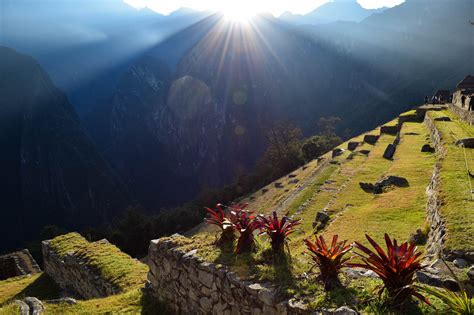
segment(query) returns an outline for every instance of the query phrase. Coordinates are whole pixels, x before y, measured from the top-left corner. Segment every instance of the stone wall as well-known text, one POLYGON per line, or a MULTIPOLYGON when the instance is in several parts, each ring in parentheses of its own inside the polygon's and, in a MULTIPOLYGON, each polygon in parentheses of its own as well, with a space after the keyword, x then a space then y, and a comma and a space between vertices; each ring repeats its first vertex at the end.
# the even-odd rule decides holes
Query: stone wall
POLYGON ((461 120, 471 125, 473 125, 474 123, 474 111, 470 111, 466 110, 467 107, 463 109, 455 105, 451 104, 449 104, 448 107, 451 111, 457 115, 461 120))
POLYGON ((148 262, 150 269, 148 276, 150 293, 178 314, 309 314, 304 305, 295 301, 277 301, 274 288, 270 285, 254 283, 243 281, 234 273, 211 263, 205 262, 195 256, 196 250, 185 253, 177 248, 177 239, 172 238, 152 240, 149 249, 148 262))
POLYGON ((34 274, 42 271, 36 262, 27 249, 23 249, 25 250, 15 252, 8 254, 0 256, 0 281, 8 278, 13 277, 30 274, 34 274))
MULTIPOLYGON (((74 251, 61 257, 50 247, 50 240, 42 241, 42 250, 44 262, 44 270, 61 288, 71 294, 87 299, 104 297, 121 292, 120 288, 112 284, 101 277, 100 273, 89 265, 85 259, 74 255, 74 251)), ((100 242, 107 242, 107 240, 101 240, 100 242)))
POLYGON ((429 115, 426 115, 424 121, 429 131, 431 140, 434 146, 437 156, 437 158, 429 184, 426 191, 428 197, 427 202, 427 218, 430 225, 430 230, 427 242, 427 256, 432 259, 441 258, 443 253, 443 246, 446 230, 444 222, 440 213, 441 200, 439 196, 440 182, 440 172, 441 168, 440 164, 442 159, 446 156, 446 150, 442 143, 441 135, 438 129, 437 129, 433 120, 429 115))

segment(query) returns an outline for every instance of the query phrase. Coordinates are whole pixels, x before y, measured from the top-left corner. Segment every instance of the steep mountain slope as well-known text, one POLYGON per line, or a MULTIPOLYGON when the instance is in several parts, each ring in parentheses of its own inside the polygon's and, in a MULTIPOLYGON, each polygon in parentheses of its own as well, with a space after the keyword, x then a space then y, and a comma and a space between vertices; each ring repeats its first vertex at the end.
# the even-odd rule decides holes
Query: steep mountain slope
POLYGON ((8 48, 0 47, 0 85, 2 92, 0 96, 0 146, 2 150, 0 167, 2 176, 0 195, 2 200, 1 245, 2 250, 38 236, 40 230, 43 226, 55 224, 66 228, 75 228, 107 222, 129 203, 128 192, 97 151, 91 140, 86 136, 72 107, 65 96, 52 83, 48 76, 32 58, 20 54, 8 48))
POLYGON ((340 21, 344 21, 359 22, 373 14, 382 12, 387 8, 373 9, 365 9, 355 0, 335 0, 324 4, 311 12, 303 15, 297 15, 287 12, 279 17, 283 21, 298 25, 307 24, 315 25, 340 21))
MULTIPOLYGON (((170 185, 156 184, 155 191, 175 186, 180 192, 180 197, 171 199, 169 194, 154 194, 146 199, 145 205, 172 204, 180 198, 185 200, 205 187, 222 185, 231 181, 244 171, 252 170, 266 145, 265 133, 274 122, 283 120, 293 122, 307 134, 317 133, 316 122, 320 117, 333 115, 343 118, 338 131, 353 135, 378 125, 441 87, 451 87, 467 72, 473 71, 471 38, 474 28, 465 22, 469 19, 470 2, 466 0, 433 3, 423 0, 413 0, 368 18, 361 23, 345 22, 314 26, 293 27, 269 16, 262 16, 247 24, 232 24, 217 15, 211 16, 173 36, 163 43, 148 51, 147 57, 137 62, 140 67, 149 68, 149 74, 162 79, 164 71, 153 73, 153 63, 160 62, 166 64, 171 74, 163 81, 167 88, 159 91, 140 90, 140 85, 132 80, 147 81, 143 77, 126 75, 125 81, 136 90, 127 89, 123 83, 109 112, 125 118, 120 121, 113 121, 112 116, 98 112, 90 116, 87 124, 111 130, 125 128, 127 117, 148 128, 147 135, 140 136, 137 128, 136 138, 152 138, 159 153, 155 154, 167 171, 150 172, 170 185), (147 103, 146 99, 137 100, 136 110, 141 113, 134 116, 134 102, 124 105, 127 93, 145 94, 156 93, 160 105, 147 103), (183 117, 193 117, 202 98, 204 111, 189 124, 183 117), (212 104, 215 108, 211 111, 207 104, 212 104), (178 116, 173 108, 179 108, 178 116)), ((140 159, 136 153, 146 151, 146 144, 124 162, 114 153, 110 160, 124 172, 126 180, 134 185, 134 177, 128 169, 136 169, 136 174, 147 173, 138 169, 160 169, 145 163, 134 165, 140 159)), ((124 152, 131 141, 118 134, 106 143, 116 143, 117 152, 124 152)), ((93 138, 98 139, 95 127, 91 127, 93 138)), ((105 153, 111 146, 100 144, 105 153)))
POLYGON ((208 14, 183 10, 178 11, 168 16, 164 16, 148 9, 137 10, 120 0, 97 1, 93 0, 52 1, 48 0, 39 1, 33 0, 4 0, 2 4, 2 27, 0 37, 0 44, 22 51, 34 56, 49 73, 54 83, 65 92, 80 115, 86 114, 104 99, 109 98, 122 73, 148 49, 163 41, 172 34, 202 19, 208 14))

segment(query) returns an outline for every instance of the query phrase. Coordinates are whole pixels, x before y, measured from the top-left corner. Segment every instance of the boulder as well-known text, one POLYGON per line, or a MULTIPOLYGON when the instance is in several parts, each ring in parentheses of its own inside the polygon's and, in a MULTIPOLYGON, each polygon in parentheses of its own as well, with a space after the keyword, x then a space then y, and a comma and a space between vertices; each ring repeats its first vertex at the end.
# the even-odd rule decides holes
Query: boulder
POLYGON ((332 158, 342 155, 345 150, 341 148, 337 148, 333 150, 332 153, 332 158))
POLYGON ((291 184, 296 184, 300 181, 297 179, 291 179, 291 181, 290 179, 288 183, 291 184))
POLYGON ((441 116, 443 117, 437 117, 433 119, 436 121, 451 121, 451 120, 450 118, 446 116, 441 116))
POLYGON ((411 235, 409 240, 411 244, 412 243, 413 243, 417 245, 422 245, 426 244, 427 238, 427 237, 423 232, 421 229, 417 229, 415 233, 411 235))
POLYGON ((283 188, 284 187, 282 183, 280 182, 276 182, 274 185, 275 188, 283 188))
POLYGON ((434 153, 435 151, 435 149, 429 144, 424 144, 421 149, 421 153, 422 152, 434 153))
POLYGON ((25 297, 23 301, 29 306, 30 314, 31 315, 38 315, 43 313, 44 311, 44 306, 42 302, 38 299, 35 297, 25 297))
POLYGON ((474 266, 472 266, 468 269, 467 273, 469 280, 471 284, 474 284, 474 266))
POLYGON ((453 263, 456 267, 460 268, 464 268, 468 266, 468 262, 466 260, 461 258, 458 258, 454 260, 453 263))
POLYGON ((376 182, 374 186, 374 194, 379 194, 383 193, 385 189, 391 186, 402 187, 406 187, 410 186, 406 178, 395 176, 387 176, 376 182))
POLYGON ((395 126, 383 126, 380 128, 380 132, 381 134, 386 133, 384 134, 389 134, 396 135, 399 130, 400 129, 398 125, 393 125, 395 126))
POLYGON ((416 276, 419 282, 433 286, 444 288, 446 288, 453 291, 459 290, 459 286, 455 280, 448 278, 443 278, 435 274, 429 273, 425 271, 418 271, 417 273, 416 271, 416 276))
POLYGON ((388 145, 384 152, 383 157, 386 159, 392 160, 396 149, 395 145, 391 144, 388 144, 388 145))
POLYGON ((322 224, 326 224, 329 220, 330 218, 328 214, 324 212, 318 212, 316 216, 316 221, 322 223, 322 224))
POLYGON ((359 182, 359 186, 366 192, 368 192, 372 193, 374 190, 374 185, 371 183, 369 183, 359 182))
POLYGON ((463 139, 457 140, 455 144, 459 146, 464 146, 466 148, 474 148, 474 138, 467 138, 463 139))
POLYGON ((359 152, 364 155, 368 156, 370 152, 370 150, 360 150, 359 152))
POLYGON ((366 142, 366 143, 374 145, 378 140, 380 136, 378 135, 365 135, 364 138, 364 142, 366 142))
POLYGON ((348 142, 347 147, 348 150, 353 151, 359 146, 359 142, 348 142))

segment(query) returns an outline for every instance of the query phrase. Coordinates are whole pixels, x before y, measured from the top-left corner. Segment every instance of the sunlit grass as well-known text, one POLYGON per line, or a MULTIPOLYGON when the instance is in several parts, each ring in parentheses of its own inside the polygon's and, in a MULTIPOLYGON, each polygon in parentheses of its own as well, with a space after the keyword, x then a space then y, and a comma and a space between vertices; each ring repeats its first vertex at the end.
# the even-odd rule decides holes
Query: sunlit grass
MULTIPOLYGON (((469 191, 469 181, 467 173, 465 154, 470 169, 472 173, 474 169, 474 149, 464 149, 454 144, 455 141, 459 139, 474 136, 474 127, 461 122, 456 116, 449 111, 427 112, 432 118, 446 116, 450 117, 453 121, 449 122, 435 121, 435 124, 441 133, 443 140, 443 144, 446 149, 446 157, 441 160, 441 196, 443 203, 440 210, 442 215, 445 219, 445 224, 447 228, 447 235, 444 246, 449 250, 472 250, 474 246, 474 202, 469 191)), ((473 186, 474 184, 474 179, 470 179, 473 186)))

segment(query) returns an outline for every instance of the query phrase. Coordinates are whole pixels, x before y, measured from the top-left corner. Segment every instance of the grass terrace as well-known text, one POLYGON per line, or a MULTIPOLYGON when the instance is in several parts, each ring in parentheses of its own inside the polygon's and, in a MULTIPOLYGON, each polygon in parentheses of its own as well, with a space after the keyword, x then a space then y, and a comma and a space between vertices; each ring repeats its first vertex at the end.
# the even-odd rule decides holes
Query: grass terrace
POLYGON ((149 268, 144 264, 132 258, 128 255, 122 252, 115 246, 105 241, 89 242, 78 233, 70 233, 54 238, 51 242, 51 247, 62 257, 69 253, 85 259, 88 265, 98 270, 102 277, 124 290, 143 284, 146 280, 146 276, 149 268))
POLYGON ((467 173, 467 168, 474 174, 474 149, 463 148, 455 145, 455 141, 463 138, 474 137, 474 126, 470 126, 458 119, 456 115, 447 110, 442 111, 431 111, 427 113, 431 118, 442 117, 450 117, 452 121, 435 121, 435 125, 440 132, 443 140, 443 145, 446 149, 446 157, 440 161, 441 165, 441 196, 444 201, 441 208, 441 213, 445 219, 445 223, 447 228, 447 237, 445 243, 445 248, 449 250, 474 250, 474 202, 470 191, 469 180, 474 189, 474 179, 469 177, 467 173))

